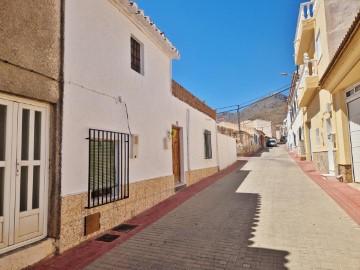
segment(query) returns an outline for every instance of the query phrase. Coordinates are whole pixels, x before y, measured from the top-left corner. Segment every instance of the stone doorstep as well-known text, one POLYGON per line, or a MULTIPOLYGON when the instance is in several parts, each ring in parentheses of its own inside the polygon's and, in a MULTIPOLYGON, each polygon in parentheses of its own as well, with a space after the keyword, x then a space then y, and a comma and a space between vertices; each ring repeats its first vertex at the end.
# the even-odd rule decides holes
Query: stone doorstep
POLYGON ((185 188, 186 188, 187 185, 184 183, 179 183, 181 184, 177 184, 174 189, 174 191, 175 193, 185 188))
POLYGON ((40 261, 50 257, 54 255, 56 250, 55 243, 55 239, 50 238, 46 238, 39 241, 28 245, 0 255, 0 269, 5 269, 9 270, 22 269, 30 265, 32 265, 40 261), (1 267, 5 266, 5 268, 1 267))

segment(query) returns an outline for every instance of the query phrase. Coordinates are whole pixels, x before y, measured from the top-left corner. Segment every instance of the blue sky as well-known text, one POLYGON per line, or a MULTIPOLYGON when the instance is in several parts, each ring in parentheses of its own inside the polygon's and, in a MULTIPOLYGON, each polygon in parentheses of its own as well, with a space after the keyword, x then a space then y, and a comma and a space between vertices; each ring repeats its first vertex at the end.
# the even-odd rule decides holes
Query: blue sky
POLYGON ((292 77, 280 76, 280 72, 292 73, 295 69, 293 57, 293 44, 300 3, 305 1, 297 0, 257 0, 229 0, 225 1, 211 0, 136 0, 138 5, 165 34, 181 53, 181 59, 173 61, 173 78, 191 92, 212 107, 217 108, 242 103, 261 96, 290 83, 292 77))

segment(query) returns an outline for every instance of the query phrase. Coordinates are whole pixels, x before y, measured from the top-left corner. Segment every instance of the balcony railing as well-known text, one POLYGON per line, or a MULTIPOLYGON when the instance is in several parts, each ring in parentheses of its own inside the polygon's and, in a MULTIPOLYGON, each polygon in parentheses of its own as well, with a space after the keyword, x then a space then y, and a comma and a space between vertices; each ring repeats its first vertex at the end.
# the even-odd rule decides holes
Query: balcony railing
POLYGON ((313 76, 317 76, 318 74, 317 64, 317 60, 315 59, 309 59, 307 52, 304 56, 304 76, 306 77, 313 76))
POLYGON ((306 107, 312 95, 314 89, 317 87, 319 79, 318 74, 318 69, 317 60, 315 59, 310 59, 307 53, 305 53, 304 56, 304 64, 301 66, 299 82, 298 87, 297 85, 299 92, 299 106, 302 107, 306 107))
POLYGON ((300 4, 300 8, 299 13, 297 27, 295 37, 295 51, 297 51, 298 50, 300 35, 302 31, 302 21, 310 19, 314 17, 315 12, 317 5, 317 0, 313 0, 311 1, 300 4))

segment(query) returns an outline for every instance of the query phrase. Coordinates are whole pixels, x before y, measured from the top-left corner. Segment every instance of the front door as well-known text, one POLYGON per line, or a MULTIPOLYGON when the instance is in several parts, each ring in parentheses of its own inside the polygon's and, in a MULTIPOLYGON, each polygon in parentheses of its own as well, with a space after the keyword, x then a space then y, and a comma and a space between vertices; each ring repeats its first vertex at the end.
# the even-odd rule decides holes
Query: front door
POLYGON ((332 129, 331 120, 329 117, 326 121, 327 133, 327 138, 328 152, 329 170, 329 174, 331 175, 335 175, 334 154, 333 149, 334 151, 332 135, 332 129))
POLYGON ((179 184, 181 183, 180 170, 180 137, 179 132, 180 134, 180 129, 176 127, 173 127, 172 130, 172 154, 173 166, 173 170, 175 185, 179 184))
POLYGON ((45 220, 47 185, 47 171, 46 167, 48 126, 47 121, 47 107, 40 107, 8 100, 4 99, 0 99, 0 254, 13 246, 43 236, 45 233, 45 220))

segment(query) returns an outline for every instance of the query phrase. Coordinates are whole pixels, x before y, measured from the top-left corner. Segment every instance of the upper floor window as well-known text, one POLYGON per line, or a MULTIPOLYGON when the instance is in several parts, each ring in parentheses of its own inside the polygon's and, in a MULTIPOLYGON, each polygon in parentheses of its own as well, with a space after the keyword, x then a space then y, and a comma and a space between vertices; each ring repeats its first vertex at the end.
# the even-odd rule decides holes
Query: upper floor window
POLYGON ((131 68, 137 72, 141 74, 143 74, 143 61, 142 44, 140 44, 137 40, 132 37, 131 38, 131 68))
POLYGON ((321 43, 320 30, 319 30, 316 37, 315 46, 317 60, 321 60, 320 59, 322 55, 322 47, 321 43))

